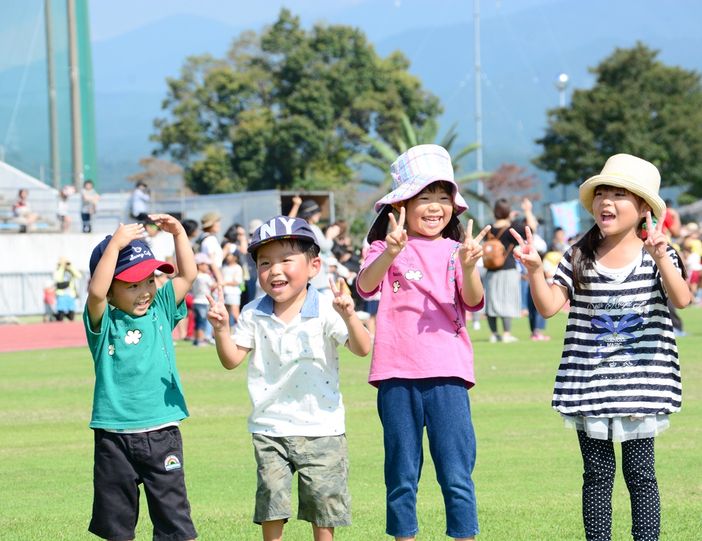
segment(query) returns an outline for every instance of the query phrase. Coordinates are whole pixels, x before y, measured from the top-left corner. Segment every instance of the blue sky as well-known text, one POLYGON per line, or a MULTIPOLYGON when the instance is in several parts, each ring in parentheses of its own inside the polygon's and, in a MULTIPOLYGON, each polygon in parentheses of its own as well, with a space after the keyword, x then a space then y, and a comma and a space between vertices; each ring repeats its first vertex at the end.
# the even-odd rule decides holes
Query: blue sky
MULTIPOLYGON (((474 0, 259 0, 254 2, 247 0, 124 0, 118 1, 90 0, 91 30, 94 41, 108 39, 166 17, 177 15, 188 15, 212 19, 239 28, 247 27, 257 29, 272 22, 283 6, 300 16, 304 24, 310 24, 321 20, 334 23, 351 24, 363 28, 372 39, 381 39, 417 26, 443 25, 473 20, 474 0), (393 17, 387 18, 388 8, 394 8, 393 17), (374 11, 382 16, 374 17, 374 11)), ((483 16, 508 13, 527 9, 536 5, 547 5, 559 0, 481 0, 480 4, 483 16)))
MULTIPOLYGON (((174 15, 191 15, 218 20, 236 27, 245 26, 257 27, 272 22, 282 6, 290 7, 291 11, 307 18, 333 18, 334 14, 344 8, 358 4, 367 3, 372 0, 289 0, 285 2, 274 0, 242 1, 210 0, 122 0, 115 2, 100 0, 90 1, 92 39, 97 41, 113 37, 160 19, 174 15)), ((378 2, 394 3, 396 0, 374 0, 378 2)))

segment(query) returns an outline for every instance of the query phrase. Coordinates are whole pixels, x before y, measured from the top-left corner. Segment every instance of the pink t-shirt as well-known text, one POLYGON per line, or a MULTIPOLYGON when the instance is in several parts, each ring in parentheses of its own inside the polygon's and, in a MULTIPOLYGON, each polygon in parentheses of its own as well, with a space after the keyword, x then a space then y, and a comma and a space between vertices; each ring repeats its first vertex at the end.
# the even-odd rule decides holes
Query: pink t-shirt
MULTIPOLYGON (((467 307, 461 297, 463 275, 457 252, 460 243, 450 239, 431 240, 419 237, 410 237, 405 248, 395 259, 380 285, 381 296, 376 321, 376 331, 369 380, 374 385, 383 380, 393 378, 420 379, 442 377, 457 377, 463 379, 469 388, 474 384, 473 349, 465 325, 465 311, 478 311, 483 305, 483 299, 476 307, 467 307)), ((382 254, 387 244, 383 241, 373 241, 360 272, 382 254)), ((366 292, 358 289, 360 295, 366 299, 378 291, 366 292)))

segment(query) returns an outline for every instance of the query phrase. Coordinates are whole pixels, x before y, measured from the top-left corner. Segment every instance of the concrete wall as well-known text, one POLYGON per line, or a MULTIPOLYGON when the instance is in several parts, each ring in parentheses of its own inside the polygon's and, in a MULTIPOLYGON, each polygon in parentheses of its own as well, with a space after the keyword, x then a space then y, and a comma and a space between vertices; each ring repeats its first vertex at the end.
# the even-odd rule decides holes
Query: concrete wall
POLYGON ((83 275, 78 286, 80 298, 79 305, 82 310, 88 275, 88 263, 93 247, 103 239, 105 235, 100 233, 88 234, 56 234, 31 233, 27 234, 0 234, 0 291, 0 316, 15 316, 39 314, 43 313, 42 290, 46 283, 52 281, 54 271, 60 257, 67 257, 83 275))
MULTIPOLYGON (((94 246, 115 230, 119 223, 129 221, 126 215, 129 193, 103 194, 94 223, 93 234, 79 233, 80 222, 78 196, 72 196, 70 209, 74 220, 72 231, 67 233, 0 233, 0 317, 43 314, 42 289, 51 279, 59 258, 67 257, 83 275, 79 286, 80 304, 82 308, 87 283, 89 258, 94 246)), ((246 228, 252 219, 266 219, 287 210, 294 192, 267 191, 201 196, 154 201, 151 211, 178 213, 184 218, 190 218, 198 221, 205 212, 218 211, 222 217, 222 229, 219 237, 232 223, 241 223, 246 228)), ((322 207, 324 219, 334 222, 334 195, 329 192, 311 192, 303 194, 303 198, 315 198, 322 207)), ((55 197, 55 193, 50 190, 35 190, 47 197, 55 197)))

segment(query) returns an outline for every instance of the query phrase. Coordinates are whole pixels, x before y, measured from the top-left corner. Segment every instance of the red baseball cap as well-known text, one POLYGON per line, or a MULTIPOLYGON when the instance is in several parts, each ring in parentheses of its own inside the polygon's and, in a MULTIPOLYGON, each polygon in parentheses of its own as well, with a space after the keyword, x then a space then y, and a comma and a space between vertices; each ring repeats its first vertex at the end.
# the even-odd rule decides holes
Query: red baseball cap
MULTIPOLYGON (((150 247, 144 241, 136 239, 130 242, 128 246, 120 250, 115 268, 114 278, 126 282, 134 283, 143 280, 152 274, 155 270, 159 270, 166 274, 172 274, 175 270, 174 266, 170 263, 158 260, 154 257, 150 247)), ((109 235, 96 246, 92 252, 89 265, 91 276, 93 275, 96 267, 112 237, 109 235)))

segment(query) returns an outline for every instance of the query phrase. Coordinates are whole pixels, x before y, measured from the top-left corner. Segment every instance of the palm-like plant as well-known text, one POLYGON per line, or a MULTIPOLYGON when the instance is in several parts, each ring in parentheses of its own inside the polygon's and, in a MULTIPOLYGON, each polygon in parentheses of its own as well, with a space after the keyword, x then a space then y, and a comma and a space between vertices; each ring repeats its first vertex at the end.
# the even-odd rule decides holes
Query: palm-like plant
POLYGON ((472 182, 489 177, 491 172, 477 171, 466 173, 461 172, 461 161, 480 146, 476 142, 462 147, 454 153, 452 149, 458 137, 455 124, 451 126, 446 134, 437 142, 438 123, 432 119, 420 127, 413 126, 407 116, 403 114, 401 119, 402 133, 398 139, 392 143, 379 138, 367 136, 365 140, 372 147, 372 154, 359 154, 354 158, 357 163, 368 165, 382 172, 383 176, 377 180, 367 179, 362 180, 363 184, 374 186, 382 193, 388 192, 391 185, 391 178, 389 172, 389 165, 402 153, 408 149, 419 144, 426 144, 435 142, 445 148, 451 156, 456 182, 465 198, 488 204, 488 199, 483 195, 479 194, 469 186, 472 182))

